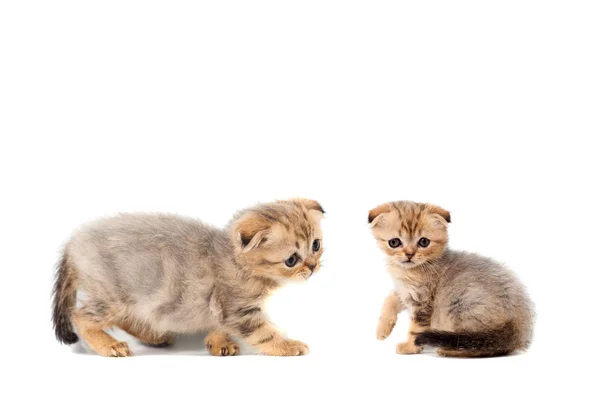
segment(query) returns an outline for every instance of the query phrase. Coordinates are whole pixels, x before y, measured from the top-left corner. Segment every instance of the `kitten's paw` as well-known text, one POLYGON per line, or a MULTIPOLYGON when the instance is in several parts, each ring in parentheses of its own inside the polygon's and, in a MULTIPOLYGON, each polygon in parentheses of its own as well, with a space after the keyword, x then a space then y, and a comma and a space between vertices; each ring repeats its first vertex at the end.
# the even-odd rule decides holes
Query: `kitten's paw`
POLYGON ((100 348, 99 354, 108 357, 124 357, 133 356, 133 352, 129 348, 128 344, 125 342, 119 342, 112 345, 107 346, 100 348))
POLYGON ((443 357, 456 357, 456 353, 457 352, 453 351, 446 350, 439 348, 436 351, 437 355, 443 357))
POLYGON ((294 340, 286 340, 279 343, 275 346, 262 350, 263 354, 271 356, 298 356, 308 354, 309 350, 308 346, 304 343, 300 341, 294 340))
POLYGON ((396 353, 401 354, 407 355, 410 354, 418 354, 422 352, 423 348, 422 346, 417 346, 413 343, 399 343, 396 348, 396 353))
POLYGON ((309 351, 309 346, 304 343, 300 341, 294 340, 290 340, 288 341, 289 347, 289 354, 285 354, 288 355, 295 356, 304 355, 308 353, 309 351))
POLYGON ((238 344, 232 341, 224 340, 211 339, 207 339, 205 344, 208 351, 214 356, 233 356, 239 354, 239 348, 238 344))
POLYGON ((380 318, 379 322, 377 327, 376 336, 378 340, 383 340, 387 338, 391 333, 396 323, 396 319, 380 318))
POLYGON ((463 358, 472 357, 478 357, 482 355, 482 353, 478 353, 477 351, 461 350, 451 349, 446 349, 438 348, 436 351, 437 355, 441 357, 463 358))

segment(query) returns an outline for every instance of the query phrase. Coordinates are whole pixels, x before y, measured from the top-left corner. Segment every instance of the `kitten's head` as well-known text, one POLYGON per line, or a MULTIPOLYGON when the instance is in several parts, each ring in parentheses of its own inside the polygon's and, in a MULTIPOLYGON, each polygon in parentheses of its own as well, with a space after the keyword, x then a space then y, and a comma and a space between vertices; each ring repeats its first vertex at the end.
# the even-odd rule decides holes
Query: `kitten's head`
POLYGON ((289 279, 307 279, 320 268, 320 258, 323 251, 322 236, 320 221, 324 213, 319 203, 313 200, 303 199, 295 199, 263 204, 240 212, 234 219, 231 225, 231 232, 235 246, 236 260, 257 275, 277 281, 289 279))
POLYGON ((412 268, 440 257, 447 245, 448 239, 447 227, 450 220, 450 212, 434 205, 404 201, 383 204, 370 211, 368 219, 374 236, 377 240, 379 247, 387 254, 394 265, 404 268, 412 268))

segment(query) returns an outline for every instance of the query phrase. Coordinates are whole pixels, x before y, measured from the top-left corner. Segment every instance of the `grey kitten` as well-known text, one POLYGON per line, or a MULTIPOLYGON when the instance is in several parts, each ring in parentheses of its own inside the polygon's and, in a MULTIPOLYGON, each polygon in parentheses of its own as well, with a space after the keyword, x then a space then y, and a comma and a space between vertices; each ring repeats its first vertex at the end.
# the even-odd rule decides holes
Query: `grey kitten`
POLYGON ((177 333, 208 331, 206 346, 213 355, 236 355, 240 349, 231 336, 238 336, 267 355, 291 356, 305 354, 309 349, 304 343, 284 338, 267 320, 261 308, 269 293, 288 280, 307 279, 320 268, 320 257, 322 253, 320 221, 324 211, 315 200, 297 199, 260 205, 238 213, 226 229, 218 229, 189 218, 160 214, 125 214, 84 225, 69 241, 59 264, 54 288, 53 317, 56 336, 59 341, 70 344, 78 340, 72 325, 95 352, 105 356, 132 356, 127 343, 118 341, 103 330, 116 325, 146 343, 157 345, 169 344, 177 333), (80 307, 76 307, 77 290, 82 292, 80 307))
POLYGON ((403 201, 384 204, 369 212, 369 222, 379 246, 388 256, 388 269, 395 281, 396 289, 385 301, 377 330, 378 339, 383 340, 389 336, 397 320, 397 314, 405 308, 411 312, 411 322, 407 341, 396 346, 399 354, 419 354, 425 344, 437 347, 438 355, 454 357, 478 357, 503 355, 528 348, 532 337, 534 313, 532 304, 523 286, 511 272, 495 261, 472 253, 454 251, 447 248, 448 237, 447 228, 450 218, 449 212, 434 205, 403 201))

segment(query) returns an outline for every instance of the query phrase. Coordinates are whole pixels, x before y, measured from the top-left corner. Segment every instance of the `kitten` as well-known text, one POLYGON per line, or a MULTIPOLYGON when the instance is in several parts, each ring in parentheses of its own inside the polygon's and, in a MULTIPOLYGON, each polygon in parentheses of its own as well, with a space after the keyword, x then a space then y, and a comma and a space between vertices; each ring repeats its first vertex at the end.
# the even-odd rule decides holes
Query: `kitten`
POLYGON ((225 229, 218 229, 189 218, 159 214, 124 214, 85 225, 71 238, 58 265, 53 295, 53 320, 56 337, 61 343, 73 344, 79 339, 72 329, 76 327, 80 335, 97 354, 116 357, 133 355, 126 343, 117 341, 103 330, 117 326, 146 343, 158 346, 170 344, 178 333, 209 331, 204 344, 213 356, 237 355, 240 349, 231 336, 239 337, 266 355, 283 356, 303 355, 309 351, 307 345, 299 341, 286 339, 268 322, 262 310, 263 303, 270 292, 289 280, 306 280, 319 270, 322 251, 320 221, 324 211, 317 201, 303 199, 296 199, 259 205, 239 212, 225 229), (76 296, 78 289, 86 296, 76 296), (76 308, 76 297, 82 305, 76 308))
POLYGON ((398 345, 396 351, 401 354, 416 354, 421 352, 424 345, 436 346, 438 355, 453 357, 478 357, 503 355, 528 348, 532 335, 534 313, 532 304, 522 285, 514 275, 497 262, 472 253, 454 251, 447 248, 448 237, 447 228, 450 218, 449 212, 437 206, 405 201, 382 204, 370 211, 368 220, 379 246, 388 255, 388 270, 394 279, 396 289, 385 300, 377 330, 377 339, 382 340, 389 336, 397 320, 397 314, 407 307, 411 314, 411 322, 407 341, 398 345))

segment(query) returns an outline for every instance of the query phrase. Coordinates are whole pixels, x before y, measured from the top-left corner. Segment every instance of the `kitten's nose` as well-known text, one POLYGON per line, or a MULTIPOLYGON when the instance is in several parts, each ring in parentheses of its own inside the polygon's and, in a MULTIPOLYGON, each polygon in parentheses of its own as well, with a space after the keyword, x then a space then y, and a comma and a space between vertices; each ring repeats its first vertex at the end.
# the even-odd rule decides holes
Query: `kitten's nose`
POLYGON ((307 265, 308 268, 312 271, 315 269, 316 265, 317 264, 312 264, 314 265, 307 265))
POLYGON ((416 254, 412 253, 405 253, 405 254, 409 261, 411 260, 411 258, 416 254))

